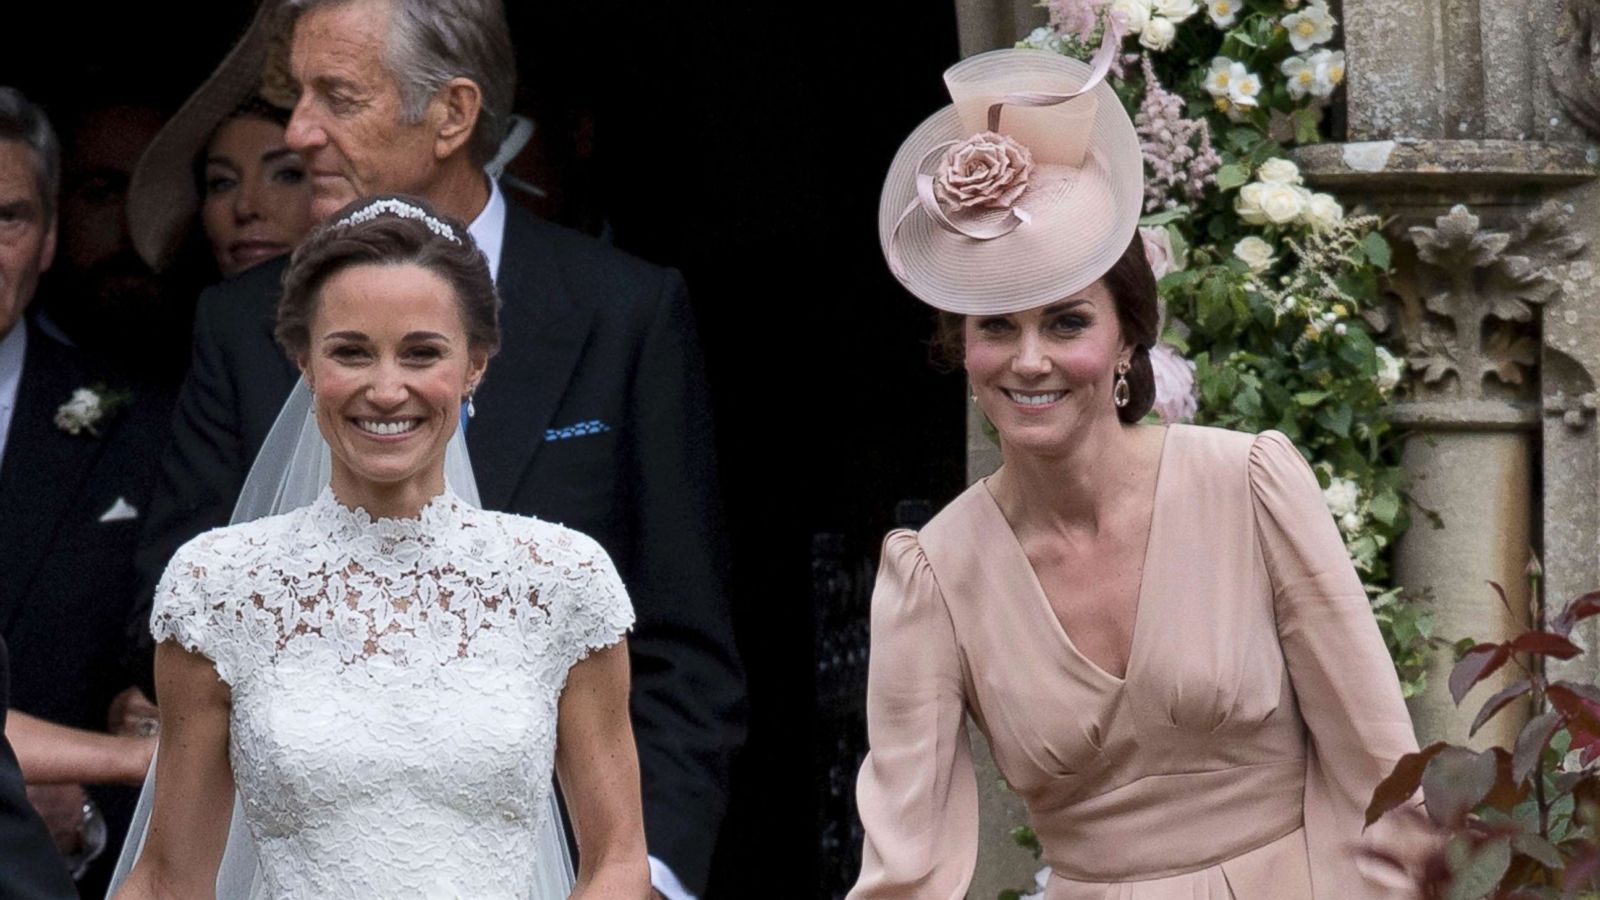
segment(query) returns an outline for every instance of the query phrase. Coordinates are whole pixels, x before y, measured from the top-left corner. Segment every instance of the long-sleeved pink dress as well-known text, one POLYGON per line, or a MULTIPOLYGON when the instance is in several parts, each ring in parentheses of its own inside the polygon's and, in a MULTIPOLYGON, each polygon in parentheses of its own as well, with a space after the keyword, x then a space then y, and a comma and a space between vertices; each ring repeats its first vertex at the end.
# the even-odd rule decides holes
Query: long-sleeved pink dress
POLYGON ((1126 678, 1114 678, 1079 653, 1059 623, 1020 544, 983 482, 964 492, 918 533, 897 530, 887 538, 873 601, 867 716, 871 749, 859 774, 858 802, 866 833, 863 870, 850 898, 963 898, 973 874, 978 840, 977 793, 965 727, 969 714, 987 737, 1002 775, 1025 802, 1051 871, 1046 900, 1351 900, 1388 895, 1358 875, 1355 859, 1370 794, 1400 756, 1416 749, 1412 726, 1368 602, 1311 471, 1291 442, 1274 431, 1255 436, 1208 428, 1172 425, 1165 438, 1126 678))

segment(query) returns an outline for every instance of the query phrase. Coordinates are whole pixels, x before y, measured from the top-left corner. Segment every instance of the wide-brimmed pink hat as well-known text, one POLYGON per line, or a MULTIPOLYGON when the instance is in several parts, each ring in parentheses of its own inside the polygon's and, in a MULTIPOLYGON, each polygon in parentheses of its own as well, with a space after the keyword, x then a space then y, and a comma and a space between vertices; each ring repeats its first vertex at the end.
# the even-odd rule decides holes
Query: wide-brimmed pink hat
POLYGON ((1143 160, 1134 126, 1105 77, 1121 34, 1111 33, 1091 63, 1040 50, 1000 50, 974 56, 950 68, 943 76, 954 103, 931 116, 905 140, 893 161, 880 198, 879 227, 882 249, 893 273, 915 296, 938 309, 969 315, 1006 314, 1045 305, 1074 294, 1107 273, 1135 236, 1144 199, 1143 160))

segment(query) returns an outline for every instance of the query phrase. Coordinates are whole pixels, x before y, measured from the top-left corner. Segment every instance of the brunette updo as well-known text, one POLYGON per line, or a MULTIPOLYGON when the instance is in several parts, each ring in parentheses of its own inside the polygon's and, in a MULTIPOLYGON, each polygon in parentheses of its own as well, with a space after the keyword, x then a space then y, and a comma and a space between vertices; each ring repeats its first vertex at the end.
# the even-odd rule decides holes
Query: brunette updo
MULTIPOLYGON (((1155 399, 1155 382, 1149 351, 1159 339, 1160 311, 1156 280, 1145 253, 1142 238, 1136 233, 1129 246, 1113 266, 1100 280, 1107 288, 1114 302, 1122 335, 1134 348, 1130 361, 1131 367, 1126 377, 1130 390, 1129 404, 1116 410, 1121 421, 1130 424, 1139 422, 1150 412, 1155 399)), ((941 311, 936 314, 935 334, 931 343, 931 357, 936 367, 944 371, 960 371, 964 358, 964 315, 941 311)))
POLYGON ((465 326, 469 352, 493 355, 500 345, 498 318, 500 301, 485 259, 462 224, 435 211, 425 200, 403 195, 384 195, 357 200, 329 218, 295 249, 283 280, 283 289, 277 312, 275 338, 294 361, 309 352, 310 328, 323 285, 334 275, 350 267, 362 265, 415 265, 434 273, 452 287, 465 326), (427 218, 404 216, 381 210, 366 216, 385 201, 418 210, 427 218))

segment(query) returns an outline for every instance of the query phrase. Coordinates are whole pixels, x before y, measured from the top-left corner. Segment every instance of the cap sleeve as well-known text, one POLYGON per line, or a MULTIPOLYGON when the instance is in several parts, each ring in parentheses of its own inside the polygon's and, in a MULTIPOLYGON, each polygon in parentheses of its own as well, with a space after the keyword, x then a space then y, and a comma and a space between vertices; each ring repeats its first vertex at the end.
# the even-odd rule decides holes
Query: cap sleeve
POLYGON ((560 568, 560 584, 550 610, 556 627, 556 641, 567 668, 587 657, 591 652, 609 647, 619 642, 634 625, 634 611, 626 590, 609 555, 597 542, 585 535, 568 531, 570 545, 560 568))
POLYGON ((1363 832, 1365 810, 1375 788, 1402 755, 1416 750, 1414 733, 1397 678, 1367 598, 1309 465, 1284 435, 1269 431, 1258 436, 1250 452, 1249 468, 1255 515, 1264 558, 1273 589, 1278 631, 1299 709, 1309 731, 1305 823, 1316 899, 1389 896, 1370 882, 1357 894, 1356 857, 1362 840, 1383 841, 1382 830, 1363 832))
POLYGON ((914 532, 896 530, 886 539, 872 601, 867 717, 870 750, 863 763, 857 785, 858 806, 865 831, 862 872, 849 897, 853 900, 873 898, 927 898, 938 900, 963 899, 976 865, 978 819, 976 785, 968 740, 961 663, 952 622, 931 569, 914 532))
POLYGON ((181 546, 165 568, 154 596, 150 627, 155 643, 171 640, 191 652, 198 653, 211 660, 221 680, 233 686, 240 674, 240 668, 229 651, 230 642, 226 639, 223 606, 226 595, 217 588, 229 582, 225 561, 213 550, 215 534, 206 534, 181 546))

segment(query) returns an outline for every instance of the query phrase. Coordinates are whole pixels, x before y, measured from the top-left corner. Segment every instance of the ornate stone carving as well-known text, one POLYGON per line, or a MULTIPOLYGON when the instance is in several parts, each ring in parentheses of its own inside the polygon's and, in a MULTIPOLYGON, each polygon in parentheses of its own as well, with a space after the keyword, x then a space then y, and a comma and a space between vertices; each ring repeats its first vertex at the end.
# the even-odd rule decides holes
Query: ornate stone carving
POLYGON ((1576 430, 1582 430, 1588 427, 1590 421, 1596 414, 1597 406, 1600 406, 1600 396, 1591 391, 1580 396, 1570 397, 1564 392, 1559 390, 1544 400, 1544 412, 1547 417, 1560 417, 1569 428, 1576 430))
POLYGON ((1600 0, 1569 0, 1567 21, 1570 27, 1552 49, 1549 64, 1551 86, 1569 115, 1592 135, 1600 136, 1600 26, 1600 0))
POLYGON ((1552 201, 1541 206, 1508 232, 1486 228, 1479 217, 1460 204, 1429 226, 1412 226, 1405 237, 1415 251, 1414 259, 1397 271, 1389 286, 1396 299, 1390 318, 1404 340, 1410 371, 1406 394, 1409 400, 1482 400, 1527 401, 1536 399, 1534 372, 1540 356, 1535 314, 1561 287, 1552 267, 1575 256, 1584 247, 1584 238, 1570 229, 1571 208, 1552 201))

